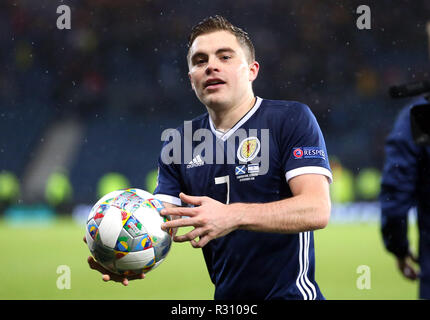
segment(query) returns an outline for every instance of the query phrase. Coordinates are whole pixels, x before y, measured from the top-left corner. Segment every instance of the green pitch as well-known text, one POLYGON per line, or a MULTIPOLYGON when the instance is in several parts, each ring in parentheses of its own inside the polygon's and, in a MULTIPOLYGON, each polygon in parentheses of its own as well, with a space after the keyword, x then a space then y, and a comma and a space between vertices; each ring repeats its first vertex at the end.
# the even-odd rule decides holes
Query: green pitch
MULTIPOLYGON (((362 299, 368 300, 373 299, 418 299, 418 283, 405 279, 397 269, 395 258, 384 249, 381 235, 378 224, 349 224, 345 225, 333 224, 324 229, 315 232, 316 268, 316 279, 323 293, 327 299, 347 299, 351 300, 362 299), (369 271, 369 289, 363 288, 360 280, 364 270, 358 268, 362 266, 369 271)), ((410 241, 413 251, 416 252, 417 244, 417 231, 415 226, 409 228, 410 241)))
MULTIPOLYGON (((3 256, 0 268, 0 299, 149 299, 153 300, 198 299, 212 299, 214 290, 206 270, 201 250, 193 249, 189 243, 174 243, 166 260, 156 269, 148 274, 145 280, 131 281, 128 287, 112 282, 106 283, 101 280, 101 275, 88 267, 86 259, 90 253, 82 240, 85 228, 68 219, 61 219, 47 226, 29 227, 8 227, 4 221, 0 221, 0 240, 3 256), (59 289, 66 283, 61 281, 66 275, 65 270, 70 270, 70 289, 59 289)), ((326 299, 417 299, 418 284, 403 279, 396 268, 394 259, 383 248, 377 224, 369 224, 339 225, 333 224, 325 229, 315 232, 316 246, 316 277, 326 299), (357 273, 357 268, 364 265, 368 267, 370 289, 360 289, 356 282, 363 273, 357 273)), ((411 242, 416 246, 416 235, 411 242)), ((415 236, 415 227, 411 233, 415 236)))

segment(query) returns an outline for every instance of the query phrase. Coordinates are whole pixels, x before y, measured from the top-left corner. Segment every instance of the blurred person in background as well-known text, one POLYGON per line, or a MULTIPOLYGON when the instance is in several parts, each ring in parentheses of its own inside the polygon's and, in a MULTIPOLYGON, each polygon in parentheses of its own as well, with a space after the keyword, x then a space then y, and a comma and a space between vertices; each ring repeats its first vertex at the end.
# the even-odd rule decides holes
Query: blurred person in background
MULTIPOLYGON (((384 243, 387 250, 395 255, 400 272, 407 278, 413 280, 420 279, 420 298, 430 299, 430 146, 421 146, 416 144, 412 134, 410 114, 413 107, 419 104, 428 104, 430 95, 416 98, 403 108, 398 116, 392 131, 386 140, 385 153, 386 157, 382 177, 380 198, 381 204, 381 227, 384 243), (408 212, 412 207, 416 207, 417 211, 419 234, 419 243, 418 258, 413 254, 408 241, 408 212), (421 271, 416 267, 417 262, 421 271)), ((430 123, 430 119, 426 120, 430 123)))
MULTIPOLYGON (((420 280, 419 297, 423 299, 430 299, 430 145, 419 144, 414 136, 411 120, 411 110, 415 107, 421 105, 430 111, 430 92, 410 100, 402 109, 399 114, 393 128, 386 141, 385 150, 385 162, 382 175, 380 199, 381 205, 381 228, 384 244, 387 250, 395 256, 397 261, 397 266, 404 277, 411 280, 420 280), (417 210, 419 241, 418 257, 413 253, 408 240, 408 212, 414 206, 417 210)), ((427 111, 424 122, 430 128, 430 112, 427 111)), ((430 39, 430 23, 427 23, 427 32, 430 39)))

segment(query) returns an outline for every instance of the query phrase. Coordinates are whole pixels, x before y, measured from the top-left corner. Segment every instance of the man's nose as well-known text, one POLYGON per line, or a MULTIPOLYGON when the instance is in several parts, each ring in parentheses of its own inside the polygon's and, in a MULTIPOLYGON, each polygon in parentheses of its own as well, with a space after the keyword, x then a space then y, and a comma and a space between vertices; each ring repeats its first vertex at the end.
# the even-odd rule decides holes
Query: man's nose
POLYGON ((219 66, 217 61, 215 60, 217 59, 209 59, 208 62, 206 69, 206 74, 209 75, 214 72, 219 72, 219 66))

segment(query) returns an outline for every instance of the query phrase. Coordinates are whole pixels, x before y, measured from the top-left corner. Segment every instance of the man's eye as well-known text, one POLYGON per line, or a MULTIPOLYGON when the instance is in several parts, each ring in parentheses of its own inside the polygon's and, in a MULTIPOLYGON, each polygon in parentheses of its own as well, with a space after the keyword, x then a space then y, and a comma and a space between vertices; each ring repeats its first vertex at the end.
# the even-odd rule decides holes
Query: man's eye
POLYGON ((228 56, 226 55, 222 57, 223 60, 227 60, 231 58, 231 56, 228 56))
POLYGON ((198 64, 206 63, 205 62, 205 60, 203 59, 199 59, 195 62, 198 64))

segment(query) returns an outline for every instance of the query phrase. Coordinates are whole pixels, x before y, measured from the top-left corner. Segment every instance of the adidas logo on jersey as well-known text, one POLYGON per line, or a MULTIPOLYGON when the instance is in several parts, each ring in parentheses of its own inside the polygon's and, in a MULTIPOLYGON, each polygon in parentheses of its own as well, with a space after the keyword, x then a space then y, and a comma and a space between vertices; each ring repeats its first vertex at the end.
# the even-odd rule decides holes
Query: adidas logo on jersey
POLYGON ((196 167, 203 166, 205 164, 203 160, 201 159, 200 155, 197 155, 196 157, 192 159, 193 160, 189 162, 187 166, 187 169, 196 167))

